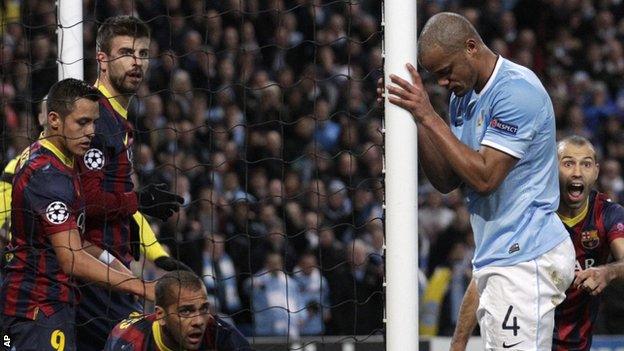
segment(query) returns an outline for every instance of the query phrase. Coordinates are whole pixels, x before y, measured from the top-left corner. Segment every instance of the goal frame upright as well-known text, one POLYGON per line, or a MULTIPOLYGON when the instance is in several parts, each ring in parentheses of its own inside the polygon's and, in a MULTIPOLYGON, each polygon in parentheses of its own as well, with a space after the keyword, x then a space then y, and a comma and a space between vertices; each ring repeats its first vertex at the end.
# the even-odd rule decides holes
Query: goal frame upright
MULTIPOLYGON (((386 350, 393 351, 418 349, 418 303, 419 299, 418 286, 418 226, 417 215, 418 211, 417 194, 418 189, 417 138, 417 127, 410 113, 403 109, 389 103, 387 93, 384 101, 385 113, 383 125, 384 129, 385 221, 385 263, 386 267, 385 290, 386 350)), ((416 66, 417 52, 417 1, 385 0, 383 4, 382 26, 384 31, 383 47, 384 65, 384 77, 386 84, 390 84, 389 75, 395 74, 412 81, 405 65, 409 62, 416 66)))

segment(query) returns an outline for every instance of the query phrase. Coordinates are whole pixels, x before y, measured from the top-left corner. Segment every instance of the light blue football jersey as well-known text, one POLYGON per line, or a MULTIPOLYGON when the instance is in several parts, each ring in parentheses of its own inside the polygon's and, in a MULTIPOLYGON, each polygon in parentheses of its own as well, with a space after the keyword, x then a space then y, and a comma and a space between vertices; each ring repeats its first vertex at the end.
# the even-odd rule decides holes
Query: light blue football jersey
POLYGON ((476 270, 488 266, 507 266, 537 258, 556 246, 568 237, 567 232, 556 214, 559 202, 558 163, 556 153, 555 119, 551 101, 545 89, 535 74, 528 69, 499 56, 494 72, 479 95, 473 91, 460 98, 452 94, 450 102, 450 124, 452 132, 465 144, 474 150, 487 146, 511 155, 519 160, 498 188, 488 196, 482 196, 465 184, 463 190, 470 213, 476 246, 473 264, 476 270))

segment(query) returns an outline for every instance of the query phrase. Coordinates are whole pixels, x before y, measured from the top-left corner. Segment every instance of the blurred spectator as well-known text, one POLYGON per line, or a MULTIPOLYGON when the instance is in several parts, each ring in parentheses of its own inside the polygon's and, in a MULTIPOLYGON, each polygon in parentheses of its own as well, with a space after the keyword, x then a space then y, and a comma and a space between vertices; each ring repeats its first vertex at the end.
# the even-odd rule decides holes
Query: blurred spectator
POLYGON ((327 221, 335 224, 334 230, 338 239, 344 242, 351 241, 353 234, 352 216, 353 206, 351 200, 348 195, 348 190, 345 184, 340 180, 334 179, 329 182, 327 206, 323 214, 327 221))
POLYGON ((218 312, 231 316, 240 310, 241 304, 237 289, 237 280, 236 271, 232 260, 225 251, 225 238, 220 234, 209 234, 205 241, 203 252, 203 268, 202 275, 211 303, 218 312))
POLYGON ((346 244, 346 252, 347 264, 339 266, 335 275, 328 276, 328 280, 334 280, 330 284, 330 293, 337 286, 337 292, 333 293, 332 310, 334 332, 340 335, 368 335, 381 332, 383 327, 381 319, 383 312, 383 291, 382 287, 383 275, 383 269, 370 261, 371 248, 361 239, 356 239, 346 244))
POLYGON ((325 321, 331 319, 329 295, 329 286, 327 280, 322 276, 318 266, 316 256, 310 252, 302 254, 299 260, 299 264, 294 268, 293 278, 297 282, 302 304, 305 306, 304 310, 298 312, 304 316, 299 317, 302 321, 301 330, 301 335, 320 335, 324 334, 325 328, 325 321))
POLYGON ((252 305, 254 335, 261 336, 288 336, 292 338, 298 338, 300 334, 301 319, 300 314, 295 312, 303 310, 303 307, 296 282, 284 272, 282 257, 279 253, 269 253, 266 258, 263 269, 247 280, 245 284, 248 293, 251 297, 252 305))
POLYGON ((423 205, 418 211, 419 222, 431 241, 435 242, 439 234, 447 228, 452 222, 455 217, 455 213, 444 205, 442 196, 439 192, 432 190, 426 195, 426 199, 423 205))

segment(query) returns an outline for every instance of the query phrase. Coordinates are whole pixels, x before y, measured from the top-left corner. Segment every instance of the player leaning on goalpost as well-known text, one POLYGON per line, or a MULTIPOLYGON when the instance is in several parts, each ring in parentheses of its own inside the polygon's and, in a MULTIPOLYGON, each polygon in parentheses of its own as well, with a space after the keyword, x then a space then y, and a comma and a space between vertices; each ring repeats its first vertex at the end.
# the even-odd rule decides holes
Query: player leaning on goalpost
POLYGON ((418 57, 422 67, 433 74, 439 84, 450 90, 450 126, 434 111, 420 77, 413 65, 407 65, 411 78, 411 83, 395 75, 389 75, 393 85, 388 85, 389 102, 408 110, 417 124, 419 163, 435 188, 446 193, 461 186, 471 215, 471 223, 475 237, 474 278, 470 286, 479 293, 477 315, 486 349, 548 350, 552 347, 555 307, 564 300, 566 291, 574 277, 574 247, 563 225, 555 213, 559 200, 557 185, 557 166, 554 113, 550 98, 536 75, 528 69, 505 59, 490 50, 467 19, 454 13, 438 13, 424 25, 418 43, 418 57))
MULTIPOLYGON (((566 299, 556 309, 552 351, 574 350, 581 351, 590 351, 594 325, 599 309, 599 295, 612 280, 624 277, 624 207, 610 201, 605 194, 600 193, 593 189, 597 180, 599 169, 594 148, 588 140, 579 136, 572 136, 561 140, 558 144, 560 199, 558 214, 564 223, 573 241, 576 252, 576 278, 572 286, 566 291, 566 299), (610 255, 614 258, 615 262, 607 263, 610 255)), ((453 351, 465 350, 467 342, 476 324, 474 313, 477 307, 473 297, 476 293, 474 289, 467 292, 462 307, 462 314, 453 337, 453 351)))
POLYGON ((95 129, 94 124, 99 115, 98 106, 99 92, 84 82, 73 79, 67 79, 54 84, 48 96, 48 110, 45 137, 32 144, 21 156, 17 164, 12 195, 11 228, 12 238, 6 252, 6 263, 3 269, 5 275, 0 291, 0 322, 3 345, 13 350, 76 350, 74 317, 75 313, 76 293, 73 277, 104 285, 108 288, 135 294, 154 300, 154 283, 147 283, 126 273, 108 267, 85 251, 80 237, 84 223, 84 206, 79 179, 75 169, 75 158, 84 155, 88 148, 95 129))
POLYGON ((248 342, 237 329, 209 312, 209 303, 206 288, 201 278, 189 271, 172 271, 160 278, 156 285, 156 312, 151 315, 126 319, 118 324, 111 332, 105 347, 103 351, 152 351, 187 350, 252 351, 248 342))
MULTIPOLYGON (((107 19, 98 29, 97 40, 98 81, 94 83, 104 97, 100 101, 100 117, 95 125, 96 129, 91 146, 79 164, 86 203, 86 238, 104 250, 100 256, 104 261, 121 261, 126 267, 133 257, 139 258, 139 241, 147 259, 153 260, 158 267, 167 270, 189 268, 170 257, 158 242, 146 221, 137 209, 150 216, 165 220, 177 211, 183 201, 181 197, 167 191, 160 185, 149 184, 139 193, 133 192, 132 173, 132 155, 133 137, 132 128, 127 119, 127 106, 139 87, 149 65, 148 53, 150 41, 150 32, 146 24, 137 18, 128 16, 120 16, 107 19)), ((116 323, 135 311, 143 311, 130 295, 111 292, 96 286, 84 285, 81 289, 82 297, 78 307, 76 323, 79 349, 87 351, 91 350, 100 351, 103 347, 108 333, 116 323)))

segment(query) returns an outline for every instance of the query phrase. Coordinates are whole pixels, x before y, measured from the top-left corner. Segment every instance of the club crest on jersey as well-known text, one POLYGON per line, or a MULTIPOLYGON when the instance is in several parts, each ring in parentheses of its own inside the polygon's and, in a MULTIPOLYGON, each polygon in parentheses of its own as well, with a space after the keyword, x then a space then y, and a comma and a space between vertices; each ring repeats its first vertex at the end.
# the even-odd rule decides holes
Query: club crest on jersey
POLYGON ((96 148, 93 148, 88 150, 85 154, 83 158, 85 166, 90 170, 97 170, 101 169, 104 165, 105 161, 104 160, 104 155, 102 151, 96 148))
POLYGON ((514 135, 516 135, 518 130, 517 126, 512 124, 503 122, 496 118, 493 118, 490 123, 490 127, 501 131, 507 134, 514 135))
POLYGON ((49 222, 53 224, 60 224, 64 223, 68 219, 70 214, 68 208, 66 204, 60 201, 54 201, 47 206, 46 211, 46 217, 49 222))
POLYGON ((592 230, 590 231, 585 231, 581 233, 581 242, 583 247, 587 249, 593 249, 597 247, 599 245, 600 241, 599 237, 598 232, 597 230, 592 230))

